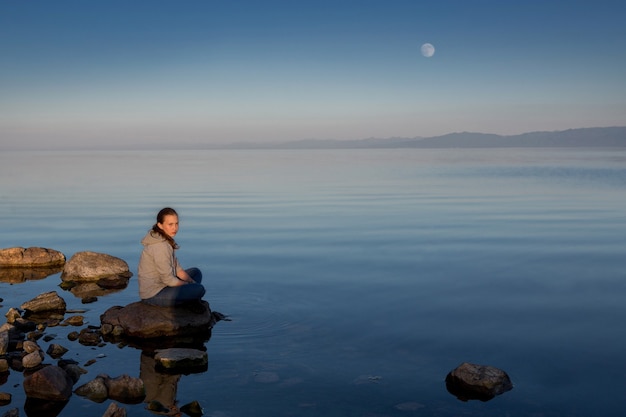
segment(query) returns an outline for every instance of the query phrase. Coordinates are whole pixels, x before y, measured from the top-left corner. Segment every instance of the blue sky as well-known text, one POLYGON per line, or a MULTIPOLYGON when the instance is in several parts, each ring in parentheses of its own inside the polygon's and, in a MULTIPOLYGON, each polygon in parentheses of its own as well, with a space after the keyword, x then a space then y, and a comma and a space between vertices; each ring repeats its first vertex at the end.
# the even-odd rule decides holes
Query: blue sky
POLYGON ((620 1, 531 0, 397 1, 293 1, 22 1, 0 0, 0 148, 88 148, 126 146, 158 147, 174 144, 217 144, 243 141, 270 142, 312 138, 337 139, 432 136, 461 131, 507 134, 586 127, 626 125, 626 9, 620 1), (436 53, 430 58, 420 55, 422 43, 434 44, 436 53))

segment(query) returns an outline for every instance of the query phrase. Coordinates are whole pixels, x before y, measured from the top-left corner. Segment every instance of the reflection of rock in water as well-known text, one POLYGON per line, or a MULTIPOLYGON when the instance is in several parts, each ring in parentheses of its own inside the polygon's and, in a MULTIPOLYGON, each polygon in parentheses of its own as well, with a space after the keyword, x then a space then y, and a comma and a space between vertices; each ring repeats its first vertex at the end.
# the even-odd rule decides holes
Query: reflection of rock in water
POLYGON ((176 404, 177 386, 181 376, 180 374, 174 374, 158 372, 156 366, 156 362, 154 358, 143 351, 140 360, 140 377, 144 382, 146 393, 146 397, 144 401, 147 403, 157 401, 169 408, 171 408, 176 404))
POLYGON ((64 407, 67 405, 68 401, 54 401, 44 400, 28 397, 27 396, 24 406, 24 410, 25 414, 29 417, 38 417, 42 416, 51 417, 55 417, 60 414, 64 407))
POLYGON ((98 297, 103 296, 121 291, 121 289, 109 289, 101 287, 97 282, 82 282, 80 283, 75 283, 69 290, 75 297, 83 299, 90 297, 98 297))
POLYGON ((22 283, 31 280, 40 280, 46 278, 51 275, 59 273, 62 271, 63 267, 42 267, 30 268, 6 267, 2 266, 0 269, 0 282, 11 283, 11 284, 22 283))

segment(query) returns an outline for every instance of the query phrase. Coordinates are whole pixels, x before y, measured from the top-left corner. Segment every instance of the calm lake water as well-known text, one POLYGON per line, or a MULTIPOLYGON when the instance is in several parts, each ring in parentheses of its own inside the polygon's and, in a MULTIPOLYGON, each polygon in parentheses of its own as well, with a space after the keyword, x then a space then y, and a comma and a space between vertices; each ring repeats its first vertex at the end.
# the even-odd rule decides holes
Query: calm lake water
MULTIPOLYGON (((267 416, 622 416, 626 407, 626 255, 626 150, 518 149, 427 150, 395 150, 72 152, 5 152, 0 155, 0 248, 39 246, 58 250, 68 256, 87 250, 111 254, 126 260, 134 274, 141 249, 140 241, 160 208, 171 205, 180 213, 179 259, 184 266, 202 268, 210 307, 231 317, 231 322, 218 322, 208 343, 209 366, 206 372, 181 376, 174 394, 180 405, 198 399, 208 417, 267 416), (465 361, 498 367, 510 374, 514 389, 487 402, 458 400, 446 390, 444 380, 448 372, 465 361)), ((82 304, 79 296, 59 288, 60 273, 44 279, 13 283, 0 279, 1 314, 45 291, 56 290, 73 309, 85 309, 88 324, 99 325, 99 315, 110 307, 138 300, 136 275, 124 290, 101 296, 95 304, 82 304)), ((68 340, 66 334, 77 328, 57 327, 46 330, 70 351, 63 357, 83 363, 96 358, 75 388, 100 374, 140 376, 141 349, 114 345, 92 348, 68 340)), ((98 404, 74 394, 59 416, 101 416, 111 401, 98 404)), ((0 389, 13 395, 12 403, 0 408, 0 414, 16 407, 24 414, 23 374, 13 371, 0 389)), ((131 416, 152 415, 143 404, 123 405, 131 416)))

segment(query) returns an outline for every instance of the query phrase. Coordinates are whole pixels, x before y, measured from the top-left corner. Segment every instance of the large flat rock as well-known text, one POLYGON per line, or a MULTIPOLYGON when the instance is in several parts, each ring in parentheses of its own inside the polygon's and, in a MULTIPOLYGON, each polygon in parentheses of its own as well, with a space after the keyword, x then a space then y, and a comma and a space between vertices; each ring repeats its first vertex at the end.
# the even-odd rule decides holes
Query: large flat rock
POLYGON ((170 337, 208 333, 215 323, 209 304, 205 301, 201 302, 204 308, 200 313, 196 305, 193 309, 185 307, 163 307, 155 306, 139 301, 130 304, 124 307, 116 306, 110 308, 102 314, 100 318, 102 326, 109 325, 116 329, 116 333, 121 333, 126 336, 136 338, 147 338, 170 337))
POLYGON ((19 247, 14 247, 10 248, 0 249, 0 266, 25 267, 47 267, 64 266, 66 259, 64 254, 58 251, 52 249, 37 247, 31 247, 27 248, 19 247))

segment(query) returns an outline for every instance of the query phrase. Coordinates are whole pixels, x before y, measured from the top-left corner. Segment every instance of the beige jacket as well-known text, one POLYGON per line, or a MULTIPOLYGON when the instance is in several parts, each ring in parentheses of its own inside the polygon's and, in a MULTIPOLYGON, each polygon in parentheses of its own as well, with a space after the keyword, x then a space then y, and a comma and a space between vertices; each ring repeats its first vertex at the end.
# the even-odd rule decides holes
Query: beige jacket
POLYGON ((161 236, 150 231, 141 241, 144 247, 139 261, 138 270, 138 276, 139 294, 141 299, 146 299, 154 296, 165 287, 176 285, 178 280, 177 276, 177 272, 182 269, 175 256, 173 247, 161 236))

